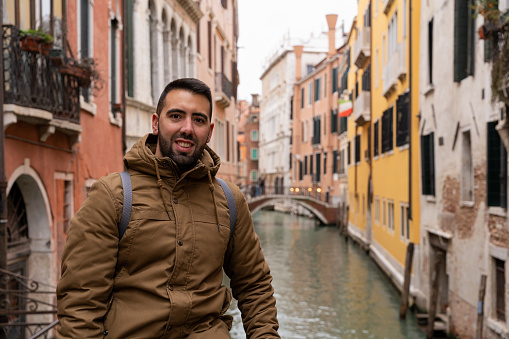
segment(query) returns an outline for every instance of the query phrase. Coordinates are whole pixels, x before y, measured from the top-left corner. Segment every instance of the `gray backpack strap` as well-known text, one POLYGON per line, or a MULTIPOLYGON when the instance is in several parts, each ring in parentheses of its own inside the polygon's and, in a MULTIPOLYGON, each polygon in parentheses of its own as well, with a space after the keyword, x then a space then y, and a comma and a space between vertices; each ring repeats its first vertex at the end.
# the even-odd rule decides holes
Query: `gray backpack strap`
POLYGON ((237 219, 237 213, 235 200, 233 196, 233 194, 230 188, 224 180, 220 178, 216 178, 219 182, 225 194, 227 201, 229 209, 230 217, 230 239, 233 235, 233 231, 234 232, 237 219))
POLYGON ((118 223, 119 241, 120 241, 124 234, 127 229, 129 223, 132 205, 132 190, 131 179, 130 174, 126 171, 120 173, 122 181, 123 189, 123 197, 124 195, 122 215, 119 224, 118 223))

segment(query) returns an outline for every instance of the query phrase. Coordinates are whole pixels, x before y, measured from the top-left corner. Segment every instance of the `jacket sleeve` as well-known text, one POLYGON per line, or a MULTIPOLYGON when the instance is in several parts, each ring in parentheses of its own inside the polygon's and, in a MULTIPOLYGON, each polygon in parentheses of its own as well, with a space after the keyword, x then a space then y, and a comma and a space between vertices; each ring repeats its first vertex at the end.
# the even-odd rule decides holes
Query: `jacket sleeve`
POLYGON ((238 306, 240 310, 247 339, 264 338, 280 338, 277 332, 279 327, 277 318, 276 301, 274 295, 274 290, 271 284, 272 278, 269 267, 264 257, 258 236, 255 232, 250 212, 246 201, 240 190, 236 189, 234 193, 238 213, 236 227, 229 244, 224 267, 226 274, 231 278, 230 285, 234 296, 238 301, 238 306))
POLYGON ((58 316, 60 323, 56 331, 56 338, 103 338, 103 318, 107 311, 108 300, 112 291, 114 274, 117 261, 118 239, 117 219, 121 212, 121 204, 115 200, 112 191, 102 179, 94 184, 86 200, 72 219, 62 257, 62 275, 57 286, 57 294, 58 316))

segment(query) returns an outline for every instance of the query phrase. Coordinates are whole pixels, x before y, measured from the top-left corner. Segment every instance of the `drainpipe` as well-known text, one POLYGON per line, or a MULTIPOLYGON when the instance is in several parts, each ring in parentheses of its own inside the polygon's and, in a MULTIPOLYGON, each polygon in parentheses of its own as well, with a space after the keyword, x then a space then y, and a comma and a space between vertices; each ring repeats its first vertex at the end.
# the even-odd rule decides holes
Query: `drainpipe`
MULTIPOLYGON (((126 50, 127 48, 127 42, 126 25, 123 26, 122 33, 122 46, 121 69, 123 70, 121 83, 122 89, 121 88, 122 93, 121 97, 122 103, 122 152, 123 150, 122 156, 124 156, 127 150, 126 139, 126 88, 127 74, 128 72, 126 58, 127 54, 126 50)), ((123 16, 124 20, 127 20, 128 14, 127 15, 128 6, 126 5, 126 1, 122 1, 122 6, 123 16)))
POLYGON ((412 214, 412 4, 411 6, 412 1, 408 1, 409 5, 409 68, 409 72, 408 70, 409 78, 409 123, 409 164, 408 199, 408 219, 413 221, 412 214))
MULTIPOLYGON (((4 72, 3 49, 3 4, 0 8, 0 28, 2 28, 0 36, 0 47, 2 52, 0 54, 0 269, 7 270, 7 202, 6 200, 7 196, 6 191, 7 185, 5 169, 5 144, 4 121, 4 114, 3 110, 4 102, 4 72)), ((7 287, 7 281, 4 279, 0 279, 0 290, 6 291, 7 287)), ((0 296, 0 304, 4 304, 6 301, 7 295, 3 292, 0 296)), ((0 315, 0 323, 7 323, 7 315, 0 315)), ((0 330, 0 338, 4 338, 4 332, 0 330)))

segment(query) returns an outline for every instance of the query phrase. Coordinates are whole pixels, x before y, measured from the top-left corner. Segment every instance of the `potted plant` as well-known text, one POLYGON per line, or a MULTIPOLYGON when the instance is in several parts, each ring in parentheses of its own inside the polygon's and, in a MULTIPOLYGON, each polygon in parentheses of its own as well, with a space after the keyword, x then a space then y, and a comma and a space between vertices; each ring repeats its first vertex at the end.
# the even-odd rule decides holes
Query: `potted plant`
POLYGON ((70 60, 59 68, 60 73, 70 75, 76 77, 78 81, 78 83, 81 87, 88 88, 93 82, 94 89, 101 89, 103 81, 97 67, 95 60, 87 57, 80 60, 79 62, 70 60))
POLYGON ((27 30, 20 30, 20 47, 24 50, 35 52, 39 52, 44 54, 48 54, 51 47, 53 43, 53 38, 51 35, 47 34, 40 29, 35 30, 31 29, 27 30))

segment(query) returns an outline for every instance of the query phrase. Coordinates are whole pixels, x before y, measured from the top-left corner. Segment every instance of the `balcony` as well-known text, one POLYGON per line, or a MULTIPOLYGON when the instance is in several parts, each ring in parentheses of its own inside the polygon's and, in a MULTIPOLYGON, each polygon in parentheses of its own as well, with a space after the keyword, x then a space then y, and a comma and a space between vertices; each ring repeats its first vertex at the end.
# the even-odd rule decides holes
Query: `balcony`
MULTIPOLYGON (((38 125, 41 132, 41 141, 43 142, 58 129, 77 141, 82 129, 80 125, 80 91, 79 77, 64 71, 69 69, 70 62, 62 65, 63 61, 61 57, 55 58, 50 56, 48 48, 31 49, 22 44, 25 38, 20 35, 20 31, 16 26, 3 25, 4 84, 4 112, 5 126, 15 123, 19 120, 38 125)), ((74 62, 70 58, 65 61, 74 62)))
POLYGON ((362 27, 362 29, 359 29, 357 39, 355 43, 354 50, 353 59, 355 64, 358 68, 362 68, 366 64, 370 57, 371 46, 370 45, 371 36, 370 34, 371 30, 370 27, 362 27))
POLYGON ((225 74, 221 72, 215 72, 215 101, 220 105, 225 108, 231 105, 231 97, 233 94, 233 87, 231 81, 229 81, 225 74))
POLYGON ((359 95, 355 100, 353 110, 353 119, 357 126, 361 126, 370 121, 370 91, 362 91, 359 95))
POLYGON ((382 81, 383 79, 383 93, 385 97, 388 97, 391 93, 397 89, 398 80, 402 80, 406 77, 407 73, 406 46, 404 39, 402 42, 398 44, 396 48, 394 53, 389 57, 388 61, 383 70, 382 81))

